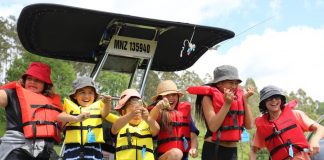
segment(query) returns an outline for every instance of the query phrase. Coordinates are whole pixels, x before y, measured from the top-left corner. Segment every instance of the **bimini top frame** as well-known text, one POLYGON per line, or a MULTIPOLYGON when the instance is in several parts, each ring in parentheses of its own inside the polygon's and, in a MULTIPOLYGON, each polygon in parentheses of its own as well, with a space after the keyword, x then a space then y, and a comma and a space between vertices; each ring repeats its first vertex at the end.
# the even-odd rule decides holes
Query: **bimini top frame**
MULTIPOLYGON (((25 7, 20 14, 17 27, 18 35, 22 44, 27 51, 42 56, 60 59, 91 63, 96 64, 91 76, 95 79, 101 69, 109 70, 119 72, 134 74, 138 68, 146 70, 142 83, 145 84, 147 74, 148 70, 163 71, 178 71, 186 69, 192 66, 208 49, 225 40, 234 37, 234 33, 228 30, 219 28, 184 23, 159 20, 112 13, 91 10, 54 4, 34 4, 25 7)), ((141 94, 144 87, 142 84, 141 94)))

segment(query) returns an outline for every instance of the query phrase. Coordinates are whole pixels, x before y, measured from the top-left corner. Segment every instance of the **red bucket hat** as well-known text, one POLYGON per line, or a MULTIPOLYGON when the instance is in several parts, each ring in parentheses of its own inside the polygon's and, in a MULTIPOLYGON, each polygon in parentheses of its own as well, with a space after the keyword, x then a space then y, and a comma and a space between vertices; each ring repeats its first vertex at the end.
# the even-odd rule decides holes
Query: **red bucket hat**
POLYGON ((32 76, 50 85, 53 85, 50 77, 51 73, 51 68, 46 64, 39 62, 32 62, 29 66, 26 72, 22 77, 25 78, 27 76, 32 76))

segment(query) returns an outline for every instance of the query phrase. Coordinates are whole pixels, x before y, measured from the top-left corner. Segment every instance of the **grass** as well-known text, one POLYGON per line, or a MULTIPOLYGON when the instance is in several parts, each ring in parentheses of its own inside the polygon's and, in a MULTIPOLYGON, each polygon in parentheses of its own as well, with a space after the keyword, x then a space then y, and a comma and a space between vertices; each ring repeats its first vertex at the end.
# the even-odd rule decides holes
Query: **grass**
POLYGON ((0 122, 0 137, 2 137, 5 131, 6 127, 6 123, 7 122, 4 121, 0 122))
POLYGON ((59 156, 61 149, 62 145, 56 145, 55 144, 54 149, 59 156))

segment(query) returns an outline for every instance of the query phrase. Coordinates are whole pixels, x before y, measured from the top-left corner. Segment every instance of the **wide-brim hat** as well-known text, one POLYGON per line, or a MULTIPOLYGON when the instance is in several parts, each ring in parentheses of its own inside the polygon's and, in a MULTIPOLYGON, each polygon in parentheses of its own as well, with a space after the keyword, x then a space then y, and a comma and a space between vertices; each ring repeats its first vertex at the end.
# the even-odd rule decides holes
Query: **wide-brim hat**
POLYGON ((233 67, 235 66, 227 65, 223 65, 215 68, 213 73, 214 75, 214 79, 206 84, 213 84, 226 80, 236 80, 240 82, 241 84, 242 80, 239 77, 237 68, 233 67))
POLYGON ((95 83, 92 78, 88 77, 80 77, 73 81, 72 87, 73 85, 73 90, 69 95, 70 98, 73 99, 73 96, 76 92, 78 90, 85 87, 90 87, 94 88, 96 95, 97 98, 99 94, 98 89, 95 83))
POLYGON ((265 101, 269 98, 276 95, 281 97, 282 103, 283 104, 287 103, 286 102, 286 98, 281 89, 275 86, 271 85, 264 87, 260 92, 260 99, 259 106, 258 106, 261 112, 267 112, 267 110, 266 106, 265 101))
POLYGON ((163 81, 162 81, 158 84, 156 92, 156 95, 152 97, 151 98, 152 101, 156 101, 157 97, 160 96, 164 96, 169 94, 173 94, 175 93, 179 95, 179 98, 183 97, 184 94, 179 90, 178 89, 175 83, 171 80, 165 80, 163 81))
POLYGON ((264 87, 260 92, 260 105, 262 101, 264 101, 269 98, 275 95, 277 95, 281 96, 284 101, 286 100, 286 98, 282 90, 279 88, 275 86, 271 85, 264 87))
POLYGON ((39 62, 32 62, 29 66, 25 74, 22 75, 23 80, 24 79, 28 76, 32 76, 50 85, 54 85, 53 84, 51 80, 51 69, 49 65, 39 62))
POLYGON ((117 110, 121 109, 126 103, 129 99, 133 97, 137 97, 137 98, 141 99, 141 97, 139 93, 134 89, 125 89, 127 90, 123 91, 121 95, 119 101, 118 99, 118 104, 116 105, 114 109, 117 110))

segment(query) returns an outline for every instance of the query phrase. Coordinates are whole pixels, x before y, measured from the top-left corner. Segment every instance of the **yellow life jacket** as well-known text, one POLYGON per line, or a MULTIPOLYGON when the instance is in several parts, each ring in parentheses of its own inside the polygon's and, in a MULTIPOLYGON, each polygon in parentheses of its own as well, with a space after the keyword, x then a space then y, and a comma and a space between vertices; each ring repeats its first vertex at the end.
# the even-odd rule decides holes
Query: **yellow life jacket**
POLYGON ((70 100, 68 99, 64 99, 64 103, 63 106, 65 110, 66 113, 69 114, 76 116, 80 114, 80 113, 89 112, 91 117, 81 122, 72 123, 72 122, 67 123, 66 126, 65 143, 76 143, 83 144, 88 143, 87 139, 87 135, 90 129, 94 134, 95 140, 93 143, 104 143, 102 124, 101 109, 102 109, 104 104, 101 100, 95 102, 89 106, 87 107, 83 107, 79 106, 70 100), (82 129, 82 133, 81 135, 81 131, 82 129))
POLYGON ((153 142, 152 137, 149 126, 148 125, 143 119, 138 126, 132 126, 128 124, 123 127, 119 132, 117 137, 116 150, 116 160, 154 160, 153 147, 153 142))

